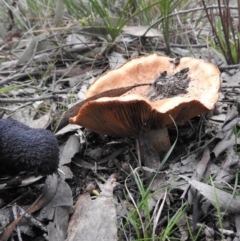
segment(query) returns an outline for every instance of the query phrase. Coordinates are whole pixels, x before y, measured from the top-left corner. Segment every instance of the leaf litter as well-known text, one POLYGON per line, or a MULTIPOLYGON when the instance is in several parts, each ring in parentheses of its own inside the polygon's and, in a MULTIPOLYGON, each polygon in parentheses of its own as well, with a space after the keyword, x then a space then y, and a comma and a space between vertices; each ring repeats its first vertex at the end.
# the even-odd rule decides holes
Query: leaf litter
POLYGON ((93 241, 97 239, 102 241, 107 240, 111 240, 116 241, 117 239, 116 211, 114 202, 115 202, 113 195, 113 190, 116 184, 116 180, 113 173, 113 175, 109 177, 105 184, 101 186, 101 192, 99 196, 97 196, 95 200, 92 200, 89 193, 85 193, 79 196, 78 200, 75 206, 75 210, 69 223, 68 230, 68 234, 67 241, 75 241, 80 240, 93 241), (87 227, 92 227, 89 229, 85 228, 87 227))
MULTIPOLYGON (((21 85, 21 87, 7 92, 0 92, 0 114, 2 118, 12 117, 31 126, 47 128, 56 131, 61 149, 59 177, 47 177, 21 176, 20 186, 13 190, 7 183, 5 177, 0 178, 2 190, 0 194, 2 206, 0 210, 1 231, 5 237, 21 235, 13 230, 19 220, 18 226, 24 237, 37 238, 47 234, 49 240, 65 240, 68 225, 68 240, 92 240, 109 235, 109 240, 123 239, 127 236, 129 240, 137 239, 127 221, 136 208, 133 203, 140 204, 142 198, 138 183, 133 173, 137 173, 141 178, 143 185, 151 194, 148 200, 149 210, 155 219, 156 225, 152 236, 158 236, 168 226, 168 215, 173 216, 181 206, 183 200, 189 203, 188 212, 181 216, 176 224, 179 230, 174 230, 183 241, 189 238, 187 219, 195 230, 203 230, 201 237, 207 240, 219 239, 220 228, 215 217, 217 208, 224 212, 224 218, 229 219, 231 226, 224 223, 222 232, 227 237, 240 235, 239 218, 239 191, 235 183, 239 169, 239 109, 232 104, 238 102, 239 89, 238 80, 239 70, 234 73, 224 72, 223 78, 222 93, 217 109, 204 119, 197 117, 178 126, 179 137, 178 142, 166 163, 160 167, 160 161, 154 150, 146 140, 140 140, 140 149, 138 153, 133 139, 102 136, 97 135, 76 125, 67 125, 69 116, 76 112, 82 104, 83 94, 95 77, 109 68, 113 68, 132 56, 137 55, 143 50, 138 48, 142 45, 141 33, 146 31, 148 27, 126 27, 121 38, 117 38, 116 45, 108 46, 104 40, 106 35, 99 36, 93 28, 94 38, 87 28, 80 35, 73 27, 67 32, 63 29, 55 32, 59 35, 41 34, 36 37, 25 37, 19 40, 18 44, 0 65, 0 88, 13 85, 21 85), (86 190, 89 185, 99 183, 99 179, 105 184, 102 190, 97 188, 100 194, 94 201, 86 190), (26 211, 33 202, 34 204, 24 216, 20 210, 14 222, 11 215, 14 201, 26 211), (117 180, 119 184, 115 187, 116 181, 112 173, 118 173, 117 180), (124 231, 117 233, 116 227, 124 227, 124 231), (41 195, 42 204, 34 202, 41 195), (27 232, 26 227, 38 228, 27 232), (70 214, 75 203, 74 215, 70 214), (82 131, 75 135, 79 127, 82 131), (26 199, 24 193, 30 192, 26 199), (36 218, 40 223, 33 223, 36 218), (202 122, 203 129, 199 128, 202 122), (191 128, 192 134, 188 134, 191 128)), ((202 58, 208 60, 210 55, 213 62, 221 66, 219 54, 210 48, 202 48, 200 52, 202 58)), ((144 50, 152 49, 152 43, 156 43, 162 31, 150 31, 146 37, 151 39, 150 45, 145 43, 144 50)), ((180 56, 190 54, 174 46, 171 51, 180 56)), ((177 137, 176 129, 169 128, 172 144, 177 137)), ((107 96, 121 95, 122 90, 117 89, 105 94, 107 96)), ((4 39, 3 51, 8 51, 12 46, 4 39)), ((147 213, 141 212, 142 221, 147 220, 147 213)), ((199 50, 193 50, 195 55, 199 57, 199 50)))

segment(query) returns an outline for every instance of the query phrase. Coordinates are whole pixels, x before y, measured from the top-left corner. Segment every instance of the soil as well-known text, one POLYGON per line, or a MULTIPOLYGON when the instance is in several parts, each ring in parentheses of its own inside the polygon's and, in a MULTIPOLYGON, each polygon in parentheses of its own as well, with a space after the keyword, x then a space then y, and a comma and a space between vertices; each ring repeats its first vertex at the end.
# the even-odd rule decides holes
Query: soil
POLYGON ((191 80, 188 76, 189 68, 185 68, 181 70, 172 75, 168 75, 166 71, 162 72, 156 79, 152 85, 148 97, 151 101, 154 101, 159 100, 165 98, 169 98, 177 95, 184 94, 188 93, 187 89, 191 80))

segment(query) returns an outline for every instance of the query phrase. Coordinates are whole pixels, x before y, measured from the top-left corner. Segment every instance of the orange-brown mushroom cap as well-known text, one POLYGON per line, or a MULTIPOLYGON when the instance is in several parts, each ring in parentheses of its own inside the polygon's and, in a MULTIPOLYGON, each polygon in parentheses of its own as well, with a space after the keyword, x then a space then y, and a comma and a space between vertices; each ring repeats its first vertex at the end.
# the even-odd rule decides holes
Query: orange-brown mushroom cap
POLYGON ((182 122, 213 108, 219 97, 220 82, 220 74, 218 68, 212 64, 206 63, 202 60, 187 57, 181 58, 179 64, 174 63, 171 58, 160 56, 155 54, 145 56, 131 59, 117 69, 109 71, 97 78, 86 93, 86 97, 88 98, 105 91, 117 88, 148 83, 150 85, 139 86, 118 97, 106 97, 87 102, 79 110, 78 115, 69 119, 70 123, 78 124, 100 134, 123 136, 133 136, 137 137, 143 131, 163 128, 173 125, 172 117, 176 123, 182 122), (166 72, 167 76, 171 76, 185 68, 189 68, 188 74, 189 82, 185 93, 181 93, 169 98, 150 100, 149 93, 152 89, 152 86, 156 79, 161 73, 166 72))

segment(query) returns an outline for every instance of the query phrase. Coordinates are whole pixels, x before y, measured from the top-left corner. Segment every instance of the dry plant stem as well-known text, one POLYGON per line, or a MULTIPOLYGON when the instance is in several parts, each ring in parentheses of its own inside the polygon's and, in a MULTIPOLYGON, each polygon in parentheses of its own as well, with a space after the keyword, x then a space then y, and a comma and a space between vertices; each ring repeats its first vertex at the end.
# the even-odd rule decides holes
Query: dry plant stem
POLYGON ((29 75, 32 75, 36 72, 34 71, 27 74, 25 73, 19 73, 12 75, 9 76, 0 81, 0 86, 1 86, 11 81, 20 79, 21 78, 25 77, 29 75))
POLYGON ((219 30, 218 23, 216 23, 214 13, 207 10, 207 6, 206 5, 205 0, 201 0, 203 5, 213 33, 214 39, 215 37, 214 42, 218 45, 219 49, 224 56, 228 64, 231 64, 238 63, 239 57, 237 54, 234 58, 234 52, 239 53, 239 42, 237 34, 234 27, 232 18, 230 10, 229 1, 221 1, 219 0, 217 1, 218 5, 218 11, 219 19, 221 27, 221 30, 219 30), (222 7, 221 2, 225 2, 223 6, 222 7))
POLYGON ((168 133, 168 129, 166 128, 162 128, 164 129, 153 130, 147 131, 149 132, 144 133, 144 137, 148 139, 150 141, 154 148, 156 150, 160 157, 161 159, 165 152, 166 152, 170 149, 171 145, 168 133))
MULTIPOLYGON (((161 205, 159 208, 159 209, 156 216, 154 220, 153 227, 152 235, 153 239, 153 241, 155 241, 156 230, 157 226, 159 223, 159 219, 161 215, 166 199, 167 195, 167 190, 166 188, 164 195, 161 205)), ((158 206, 160 202, 160 198, 157 203, 156 207, 158 207, 158 206)), ((155 213, 155 210, 154 211, 155 213)))
POLYGON ((239 68, 239 64, 235 64, 231 65, 223 66, 219 66, 217 67, 221 70, 225 70, 228 69, 226 70, 231 69, 238 69, 239 68))
MULTIPOLYGON (((201 7, 197 8, 189 9, 176 12, 169 14, 168 17, 174 16, 176 15, 190 13, 203 10, 208 9, 215 9, 219 7, 218 5, 213 5, 211 6, 201 7)), ((155 21, 155 23, 151 24, 149 27, 142 36, 145 36, 148 32, 151 29, 157 25, 160 24, 161 21, 163 21, 164 17, 161 18, 155 21)), ((234 6, 228 6, 229 9, 238 9, 238 7, 234 6)), ((221 5, 222 9, 223 8, 227 7, 225 5, 221 5)))
MULTIPOLYGON (((222 10, 221 5, 221 4, 220 0, 218 0, 219 9, 219 13, 222 25, 222 29, 226 43, 225 49, 226 47, 226 52, 228 53, 229 57, 229 61, 231 61, 231 63, 235 63, 234 62, 230 45, 229 34, 229 30, 233 34, 233 40, 235 40, 234 31, 232 24, 231 24, 230 11, 228 7, 228 6, 229 3, 224 2, 227 6, 224 10, 222 10), (232 29, 230 30, 228 29, 232 29)), ((236 46, 236 43, 235 44, 236 46)))
POLYGON ((138 137, 136 140, 136 147, 138 159, 138 166, 141 167, 142 166, 141 163, 141 156, 140 145, 138 137))
MULTIPOLYGON (((12 208, 14 216, 15 221, 16 220, 18 216, 17 207, 15 203, 12 208)), ((22 241, 21 232, 19 227, 17 224, 16 230, 17 228, 17 232, 18 240, 21 241, 22 241)))
POLYGON ((22 215, 25 213, 25 217, 26 218, 35 226, 42 230, 43 231, 47 233, 48 231, 46 226, 45 226, 39 221, 31 215, 28 213, 26 213, 25 212, 24 208, 23 210, 19 205, 18 208, 21 216, 22 215))
MULTIPOLYGON (((189 43, 188 45, 186 44, 180 44, 170 43, 171 48, 172 47, 187 48, 189 47, 189 43)), ((208 44, 204 43, 199 44, 201 43, 197 44, 191 44, 191 48, 200 48, 207 47, 207 45, 208 44)), ((161 46, 157 46, 156 49, 157 50, 162 50, 165 48, 161 46)))

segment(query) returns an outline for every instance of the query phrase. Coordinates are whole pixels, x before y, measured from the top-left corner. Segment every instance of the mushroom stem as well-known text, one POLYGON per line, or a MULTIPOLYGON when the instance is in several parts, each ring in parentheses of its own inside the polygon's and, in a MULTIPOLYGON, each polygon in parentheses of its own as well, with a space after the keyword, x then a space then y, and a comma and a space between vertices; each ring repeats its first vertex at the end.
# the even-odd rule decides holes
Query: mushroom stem
POLYGON ((160 157, 161 158, 165 152, 166 152, 170 149, 171 145, 169 136, 167 127, 162 129, 154 130, 147 131, 149 132, 144 133, 144 137, 148 139, 150 141, 154 148, 156 150, 160 157))

